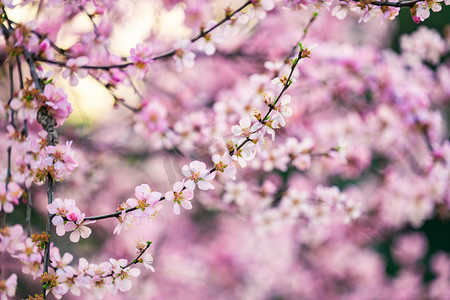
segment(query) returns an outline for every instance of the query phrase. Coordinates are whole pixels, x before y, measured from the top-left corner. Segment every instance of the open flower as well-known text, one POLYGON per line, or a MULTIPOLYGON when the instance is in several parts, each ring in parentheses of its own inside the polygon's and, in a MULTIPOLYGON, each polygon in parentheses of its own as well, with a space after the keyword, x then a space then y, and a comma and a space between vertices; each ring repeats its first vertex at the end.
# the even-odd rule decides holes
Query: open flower
POLYGON ((124 224, 127 231, 131 226, 133 221, 134 221, 134 217, 132 213, 126 213, 126 211, 124 209, 122 212, 117 218, 119 222, 119 223, 114 229, 114 230, 113 234, 120 234, 121 231, 124 224))
POLYGON ((83 78, 85 78, 88 74, 88 70, 86 69, 80 68, 83 66, 88 64, 89 60, 89 58, 85 56, 81 56, 76 58, 71 58, 67 61, 66 65, 66 69, 63 71, 62 76, 65 80, 66 79, 70 77, 69 81, 72 86, 76 86, 79 82, 78 77, 83 78))
POLYGON ((143 262, 145 268, 151 270, 153 272, 155 272, 155 270, 153 266, 154 259, 150 253, 145 253, 142 258, 143 262))
POLYGON ((215 173, 210 173, 206 168, 205 163, 198 161, 193 161, 189 165, 184 165, 182 169, 183 175, 189 178, 185 183, 186 188, 194 191, 196 183, 198 185, 199 189, 204 190, 214 189, 214 187, 209 181, 215 177, 215 173))
POLYGON ((75 243, 79 241, 80 237, 84 239, 88 238, 92 232, 90 228, 86 226, 88 224, 95 223, 95 221, 84 221, 85 213, 75 214, 72 213, 67 216, 68 220, 71 220, 63 227, 67 231, 73 231, 70 235, 70 240, 75 243))
POLYGON ((132 286, 132 281, 131 283, 130 277, 138 277, 140 274, 140 270, 136 268, 132 268, 128 266, 128 267, 124 268, 127 264, 127 259, 121 259, 117 260, 112 258, 110 260, 112 267, 114 282, 115 287, 122 292, 126 292, 130 290, 132 286))
POLYGON ((212 161, 213 161, 215 165, 216 171, 223 173, 227 175, 232 179, 234 180, 236 179, 235 174, 236 176, 236 168, 234 164, 233 160, 230 155, 226 152, 225 152, 222 157, 218 154, 214 154, 212 157, 212 161))
POLYGON ((62 88, 57 88, 52 84, 47 84, 44 89, 43 94, 45 97, 45 102, 41 104, 46 105, 48 111, 56 120, 58 126, 62 125, 71 113, 72 111, 72 107, 68 99, 67 95, 62 88))
POLYGON ((191 42, 188 40, 179 40, 174 44, 175 52, 174 56, 173 57, 175 61, 177 71, 180 72, 183 70, 183 67, 187 68, 191 68, 194 67, 195 63, 195 57, 196 57, 195 53, 191 51, 190 46, 191 48, 191 42))
POLYGON ((75 204, 75 200, 71 199, 66 199, 62 200, 61 198, 56 198, 52 203, 47 205, 47 210, 50 214, 54 215, 52 219, 52 224, 56 227, 56 231, 57 235, 61 236, 65 234, 64 226, 65 222, 64 217, 65 219, 66 215, 72 212, 80 212, 78 208, 77 208, 75 204))
POLYGON ((169 201, 173 201, 174 205, 173 209, 175 214, 178 215, 180 214, 180 205, 187 210, 188 210, 192 209, 192 205, 190 201, 193 197, 194 194, 192 190, 185 188, 184 183, 179 181, 175 183, 173 187, 173 191, 167 192, 165 195, 165 199, 169 201))
POLYGON ((15 294, 17 286, 17 275, 13 273, 8 278, 8 279, 0 281, 0 296, 2 300, 7 298, 7 296, 12 298, 15 294))
POLYGON ((153 216, 157 213, 159 209, 156 205, 161 197, 161 193, 152 191, 150 187, 146 183, 136 187, 135 190, 135 194, 137 199, 129 198, 126 202, 128 206, 133 207, 137 207, 138 209, 132 212, 134 216, 140 218, 148 217, 149 218, 153 216))
POLYGON ((246 117, 245 117, 239 121, 239 125, 233 125, 231 129, 233 134, 237 136, 241 136, 245 138, 255 139, 258 136, 254 133, 259 126, 259 122, 256 123, 252 125, 251 122, 250 118, 246 117))
POLYGON ((137 78, 139 79, 143 79, 147 73, 149 69, 149 65, 152 61, 151 56, 151 47, 140 44, 136 46, 136 49, 130 49, 130 61, 133 63, 127 69, 129 75, 133 75, 137 72, 138 73, 137 78))

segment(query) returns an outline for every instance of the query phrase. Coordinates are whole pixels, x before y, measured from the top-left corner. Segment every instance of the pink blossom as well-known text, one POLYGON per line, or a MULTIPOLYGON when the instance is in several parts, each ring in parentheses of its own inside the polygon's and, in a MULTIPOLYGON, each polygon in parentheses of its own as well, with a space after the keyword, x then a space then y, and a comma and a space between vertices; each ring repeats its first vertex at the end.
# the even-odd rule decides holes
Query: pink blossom
POLYGON ((119 222, 114 229, 113 235, 114 234, 120 234, 121 231, 123 226, 125 225, 125 229, 128 230, 130 229, 134 220, 135 219, 133 214, 131 213, 126 213, 126 211, 124 209, 121 214, 117 218, 119 222))
POLYGON ((132 286, 132 281, 131 283, 130 277, 138 277, 140 274, 140 270, 136 268, 132 268, 129 266, 124 268, 127 264, 127 259, 122 259, 116 260, 111 257, 110 261, 112 268, 115 288, 122 292, 126 292, 130 290, 132 286))
POLYGON ((26 238, 25 243, 22 244, 19 253, 12 255, 12 257, 17 258, 21 262, 22 266, 22 272, 25 274, 30 274, 34 279, 42 274, 42 265, 43 251, 37 247, 35 243, 30 238, 26 238))
POLYGON ((337 19, 342 20, 347 16, 347 14, 353 10, 354 10, 354 7, 352 2, 348 2, 342 1, 344 2, 339 2, 339 4, 334 7, 331 11, 331 15, 336 17, 337 19))
POLYGON ((67 176, 71 174, 74 169, 78 166, 78 164, 74 157, 74 152, 71 148, 72 140, 64 145, 50 146, 46 147, 46 155, 44 156, 49 156, 53 158, 53 163, 52 167, 48 172, 53 176, 56 181, 61 181, 67 176))
POLYGON ((259 125, 258 122, 252 125, 251 122, 250 118, 246 117, 239 121, 239 125, 233 125, 231 129, 233 134, 240 137, 253 139, 257 136, 255 133, 256 130, 259 125))
POLYGON ((167 119, 167 109, 156 99, 153 101, 143 101, 141 110, 135 114, 135 118, 136 122, 134 128, 136 132, 145 136, 153 136, 157 132, 163 132, 167 131, 168 126, 167 119))
POLYGON ((184 165, 182 169, 183 175, 189 178, 184 184, 189 190, 194 191, 196 183, 200 190, 205 190, 214 189, 214 186, 208 181, 214 179, 216 173, 210 173, 206 168, 205 163, 198 161, 193 161, 188 165, 184 165))
POLYGON ((255 0, 251 2, 253 3, 253 5, 249 13, 251 18, 264 19, 266 16, 267 12, 272 10, 275 6, 274 0, 255 0))
POLYGON ((62 76, 65 80, 66 79, 70 77, 69 81, 72 86, 76 86, 79 82, 78 77, 81 78, 85 78, 88 74, 88 70, 86 69, 81 68, 89 63, 89 58, 85 56, 80 56, 80 57, 68 59, 67 63, 66 64, 66 69, 63 71, 62 76))
POLYGON ((296 80, 296 79, 292 77, 288 80, 288 77, 285 73, 283 76, 272 79, 271 83, 278 86, 280 89, 284 88, 284 86, 288 86, 295 82, 296 80))
POLYGON ((195 57, 196 57, 195 53, 190 50, 191 44, 192 43, 188 40, 178 40, 174 45, 175 50, 175 54, 173 57, 175 61, 177 71, 180 72, 183 70, 183 67, 188 68, 193 68, 195 64, 195 57))
POLYGON ((88 268, 85 271, 86 274, 90 276, 89 282, 89 286, 93 289, 94 296, 98 299, 102 299, 104 297, 104 293, 113 293, 115 290, 113 283, 114 279, 110 276, 109 276, 112 272, 112 266, 110 262, 105 262, 98 265, 96 264, 89 264, 88 268))
POLYGON ((7 252, 11 254, 23 249, 24 245, 23 243, 25 239, 23 227, 17 224, 13 226, 5 226, 0 232, 0 252, 7 252))
POLYGON ((174 205, 173 210, 176 215, 180 215, 180 204, 184 209, 188 210, 192 209, 192 205, 190 201, 193 198, 194 194, 192 190, 190 189, 185 188, 185 186, 184 182, 179 181, 175 183, 173 187, 173 191, 167 192, 165 195, 165 199, 169 201, 173 201, 174 205))
POLYGON ((79 214, 73 213, 68 215, 68 220, 72 220, 72 222, 67 222, 64 226, 64 230, 67 231, 73 231, 70 235, 70 240, 75 243, 79 242, 80 236, 84 239, 88 238, 92 232, 92 230, 88 227, 86 225, 96 222, 94 221, 84 221, 85 214, 83 213, 79 214))
POLYGON ((233 161, 228 152, 225 152, 222 156, 222 158, 219 154, 215 154, 212 156, 212 160, 215 166, 216 171, 219 172, 223 173, 230 177, 231 179, 235 180, 236 178, 235 176, 237 171, 233 161))
POLYGON ((59 236, 63 236, 67 232, 73 231, 70 235, 70 240, 73 242, 78 242, 81 235, 84 239, 89 237, 92 231, 91 229, 86 226, 87 225, 96 222, 94 221, 84 221, 85 214, 80 212, 80 211, 75 205, 75 200, 71 199, 65 199, 64 201, 60 198, 56 198, 53 203, 47 205, 47 209, 49 213, 54 215, 52 219, 52 223, 56 226, 56 232, 59 236))
POLYGON ((73 260, 73 255, 69 253, 64 253, 63 257, 61 257, 59 250, 60 249, 56 247, 52 247, 50 250, 51 260, 51 266, 57 269, 65 270, 73 260))
POLYGON ((8 190, 5 189, 5 185, 4 184, 0 182, 0 211, 3 211, 7 213, 12 213, 14 209, 14 205, 12 204, 18 204, 18 200, 22 194, 22 190, 18 184, 14 182, 12 182, 8 183, 8 190))
POLYGON ((411 8, 411 13, 414 22, 418 23, 421 21, 423 21, 429 17, 430 15, 429 7, 427 1, 420 1, 415 4, 413 8, 411 8), (415 13, 412 12, 414 11, 415 13))
POLYGON ((67 94, 60 88, 55 88, 55 86, 51 84, 47 84, 44 89, 43 94, 46 99, 43 104, 47 106, 49 111, 55 118, 58 126, 62 125, 71 113, 72 111, 72 107, 70 103, 67 98, 67 94))
POLYGON ((136 187, 135 190, 135 194, 137 199, 129 198, 126 202, 128 206, 138 208, 134 211, 132 213, 135 217, 140 218, 155 218, 162 207, 157 204, 161 198, 161 193, 152 191, 150 187, 146 183, 136 187))
POLYGON ((130 50, 130 60, 133 64, 127 68, 128 74, 132 75, 137 72, 138 74, 137 79, 143 79, 147 73, 149 69, 148 65, 152 62, 151 53, 151 49, 149 46, 138 44, 136 47, 130 50))
POLYGON ((78 276, 76 275, 78 275, 74 268, 73 268, 69 266, 64 269, 58 269, 57 268, 56 273, 58 277, 58 286, 53 289, 52 290, 53 293, 57 295, 63 295, 69 291, 70 290, 72 294, 76 296, 80 296, 81 292, 80 288, 77 284, 76 280, 78 276))
MULTIPOLYGON (((197 42, 197 49, 204 52, 205 54, 209 56, 213 55, 216 51, 215 43, 216 44, 222 42, 222 37, 220 33, 216 31, 213 31, 200 38, 197 42)), ((215 22, 211 21, 206 26, 206 28, 209 28, 215 25, 215 22)))
POLYGON ((381 8, 378 6, 373 6, 365 5, 365 6, 362 10, 363 13, 358 22, 360 23, 363 22, 365 23, 370 21, 374 19, 381 11, 381 8))
POLYGON ((155 272, 155 270, 153 266, 153 260, 154 262, 152 255, 150 253, 146 253, 142 256, 144 267, 147 269, 152 270, 150 271, 155 272))
POLYGON ((14 272, 5 280, 0 281, 0 296, 2 300, 6 300, 7 296, 11 297, 15 296, 17 285, 17 276, 14 272))

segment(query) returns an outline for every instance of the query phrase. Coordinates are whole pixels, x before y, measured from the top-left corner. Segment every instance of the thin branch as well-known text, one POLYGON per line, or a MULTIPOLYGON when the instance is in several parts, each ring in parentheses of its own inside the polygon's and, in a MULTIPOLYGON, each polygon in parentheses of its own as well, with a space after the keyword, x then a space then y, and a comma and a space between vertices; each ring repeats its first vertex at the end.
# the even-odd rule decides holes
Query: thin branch
MULTIPOLYGON (((130 62, 117 65, 105 65, 101 66, 87 65, 79 66, 78 68, 88 69, 103 70, 107 70, 119 68, 125 68, 133 64, 130 62)), ((49 59, 38 56, 37 56, 33 58, 37 61, 43 62, 51 64, 54 64, 65 67, 66 66, 66 62, 62 61, 50 60, 49 59)))
POLYGON ((24 88, 24 84, 22 72, 22 66, 21 61, 19 56, 17 56, 16 59, 18 69, 19 83, 20 89, 23 89, 24 88))
POLYGON ((259 121, 264 125, 270 114, 274 109, 275 106, 286 90, 287 90, 291 83, 291 79, 294 71, 304 52, 303 49, 300 49, 297 58, 293 60, 293 64, 290 71, 289 75, 286 80, 286 82, 283 86, 282 90, 281 91, 278 95, 273 103, 269 107, 269 109, 265 116, 259 121))
MULTIPOLYGON (((66 52, 67 51, 57 46, 54 42, 49 39, 48 40, 49 42, 51 47, 60 54, 68 58, 70 58, 69 57, 66 52)), ((44 39, 48 37, 44 34, 42 34, 34 30, 31 30, 31 32, 37 35, 40 39, 44 39)))
MULTIPOLYGON (((51 230, 51 223, 52 215, 48 212, 46 230, 46 234, 48 234, 48 240, 45 244, 44 261, 43 270, 43 274, 48 273, 48 270, 50 258, 50 252, 51 230)), ((54 180, 50 174, 49 173, 47 177, 48 181, 48 191, 47 189, 48 204, 52 204, 54 195, 54 180)), ((45 300, 46 289, 43 285, 43 290, 44 298, 45 300)))
POLYGON ((431 142, 428 131, 426 128, 422 128, 422 133, 424 137, 427 147, 432 154, 434 153, 434 149, 431 142))
MULTIPOLYGON (((96 216, 88 217, 84 218, 84 220, 99 220, 111 218, 116 217, 116 218, 120 216, 123 212, 124 211, 117 211, 113 213, 96 216)), ((125 210, 125 213, 131 212, 138 209, 140 207, 134 207, 125 210)), ((165 197, 163 197, 158 200, 160 201, 165 200, 165 197)))
POLYGON ((371 4, 377 6, 381 6, 400 7, 413 7, 417 2, 424 1, 422 0, 409 0, 405 1, 394 2, 384 1, 368 1, 364 2, 367 4, 371 4))
MULTIPOLYGON (((303 31, 303 33, 300 39, 298 40, 301 42, 303 42, 306 37, 308 33, 309 29, 319 15, 317 12, 314 12, 312 16, 305 27, 303 31)), ((295 53, 298 46, 298 44, 297 44, 291 49, 290 53, 286 56, 285 63, 288 63, 289 58, 293 56, 295 53)))
MULTIPOLYGON (((241 11, 252 3, 252 1, 248 1, 232 12, 228 14, 222 19, 218 23, 206 30, 202 30, 201 33, 191 39, 191 43, 195 42, 201 38, 207 36, 211 32, 232 18, 236 14, 241 11)), ((126 63, 116 65, 100 66, 87 65, 79 66, 79 68, 101 70, 108 70, 117 68, 122 69, 132 65, 131 61, 126 63)), ((177 49, 173 49, 165 53, 152 57, 151 60, 155 61, 156 60, 169 58, 175 55, 177 49)), ((35 60, 52 64, 55 64, 61 66, 66 66, 66 62, 62 61, 50 60, 39 56, 34 58, 35 60)), ((94 31, 95 31, 96 25, 92 22, 94 25, 94 31)), ((63 54, 65 54, 65 51, 61 49, 63 54)))
MULTIPOLYGON (((244 9, 251 4, 252 4, 252 1, 247 1, 247 2, 229 14, 228 14, 216 24, 208 29, 206 30, 202 30, 201 33, 196 36, 190 40, 192 44, 201 38, 204 37, 211 32, 229 20, 236 14, 244 9)), ((172 56, 176 53, 176 49, 175 49, 163 54, 162 54, 152 58, 154 60, 162 59, 171 57, 172 56)))
MULTIPOLYGON (((30 237, 31 235, 31 213, 32 205, 31 190, 28 186, 27 188, 26 186, 25 191, 27 198, 27 204, 25 222, 26 227, 27 231, 27 236, 30 237)), ((20 89, 24 89, 24 84, 22 72, 22 67, 20 57, 17 56, 16 59, 18 72, 20 89)), ((28 137, 28 122, 26 118, 24 121, 23 135, 26 137, 24 138, 28 137)), ((27 167, 30 168, 29 164, 27 164, 27 167)))
POLYGON ((31 237, 31 213, 32 205, 31 200, 32 202, 31 195, 31 190, 30 188, 26 188, 25 191, 27 198, 26 218, 25 221, 27 233, 27 237, 31 237))
POLYGON ((128 109, 134 113, 136 113, 140 111, 141 110, 140 108, 136 108, 126 103, 124 99, 118 98, 111 89, 111 87, 109 86, 104 86, 106 87, 108 91, 114 99, 114 104, 115 106, 119 104, 123 105, 124 107, 128 109))
POLYGON ((130 266, 134 264, 137 264, 138 262, 138 261, 150 246, 153 243, 149 241, 147 241, 147 245, 146 246, 134 260, 125 266, 121 268, 124 269, 125 269, 130 266))

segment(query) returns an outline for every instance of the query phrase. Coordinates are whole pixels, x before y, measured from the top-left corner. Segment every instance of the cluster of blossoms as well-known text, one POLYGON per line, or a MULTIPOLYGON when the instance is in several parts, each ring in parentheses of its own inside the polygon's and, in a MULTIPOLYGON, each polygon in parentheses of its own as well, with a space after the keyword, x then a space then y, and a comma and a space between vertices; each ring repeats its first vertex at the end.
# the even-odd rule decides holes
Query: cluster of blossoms
MULTIPOLYGON (((208 170, 205 163, 200 161, 193 161, 188 165, 184 165, 181 170, 187 180, 179 181, 173 185, 173 190, 165 194, 164 199, 174 203, 173 212, 178 215, 180 214, 180 205, 187 210, 193 209, 190 201, 194 196, 194 191, 196 187, 205 191, 214 189, 214 185, 210 181, 215 178, 217 172, 223 173, 235 181, 236 170, 236 164, 246 167, 246 161, 254 159, 257 151, 256 145, 265 146, 259 141, 264 139, 264 133, 269 132, 274 139, 273 121, 279 119, 280 111, 290 111, 286 106, 290 101, 290 97, 286 95, 281 99, 289 99, 289 101, 283 100, 275 107, 270 125, 266 125, 264 121, 260 120, 252 125, 248 117, 240 120, 239 125, 233 125, 231 129, 235 137, 229 140, 227 146, 229 150, 222 155, 215 154, 211 157, 215 168, 208 170)), ((161 193, 152 191, 150 187, 145 183, 135 188, 135 194, 137 199, 131 198, 119 206, 119 211, 123 211, 118 218, 120 223, 114 228, 114 233, 120 233, 123 224, 126 224, 126 228, 130 228, 132 223, 135 218, 151 219, 155 220, 162 208, 158 203, 161 199, 161 193)), ((276 128, 286 125, 284 122, 278 122, 276 128)), ((291 112, 284 115, 289 116, 291 112)))
MULTIPOLYGON (((436 0, 424 1, 415 1, 411 4, 406 2, 402 5, 402 1, 393 1, 389 3, 378 2, 374 3, 371 1, 360 2, 348 0, 349 1, 341 1, 332 9, 331 13, 339 19, 344 19, 349 12, 359 13, 361 16, 358 22, 367 22, 381 15, 383 19, 389 20, 393 20, 398 16, 401 6, 405 6, 409 6, 412 19, 415 23, 419 23, 429 18, 430 16, 430 7, 433 12, 438 12, 442 10, 442 0, 434 1, 436 0)), ((444 0, 444 5, 450 5, 450 1, 444 0)))
POLYGON ((34 83, 31 83, 18 93, 16 97, 12 99, 9 105, 13 110, 18 111, 22 118, 27 119, 30 123, 34 123, 36 121, 37 113, 40 108, 44 108, 50 116, 54 117, 57 127, 63 124, 72 112, 72 106, 68 100, 67 95, 62 88, 57 88, 51 83, 46 84, 42 93, 36 88, 34 83))
MULTIPOLYGON (((80 296, 82 288, 91 289, 95 297, 99 299, 103 298, 105 292, 115 294, 119 291, 126 292, 130 290, 132 286, 131 279, 140 276, 140 270, 136 268, 132 268, 126 259, 115 259, 111 258, 108 262, 97 264, 90 263, 84 258, 79 259, 78 267, 71 266, 74 257, 69 253, 65 253, 62 257, 58 248, 52 246, 50 249, 50 265, 53 271, 42 275, 42 262, 44 255, 44 242, 48 240, 48 235, 44 234, 40 235, 34 235, 27 239, 20 224, 12 227, 5 227, 0 233, 0 251, 6 251, 21 262, 22 266, 22 272, 32 275, 34 279, 39 276, 41 277, 41 282, 47 286, 47 294, 51 291, 56 298, 59 299, 70 291, 73 295, 80 296)), ((135 246, 140 258, 137 260, 144 265, 148 270, 154 271, 153 265, 153 259, 150 253, 145 252, 151 243, 144 243, 140 242, 135 246)), ((3 295, 11 297, 15 295, 17 280, 16 274, 12 274, 4 283, 0 292, 3 295)))
POLYGON ((3 183, 5 182, 0 182, 0 206, 1 204, 0 210, 6 213, 12 213, 14 209, 14 208, 13 204, 18 205, 19 204, 19 200, 22 196, 23 194, 23 190, 20 186, 20 185, 15 182, 8 182, 7 186, 3 183))
MULTIPOLYGON (((97 264, 80 257, 78 267, 70 266, 75 255, 60 252, 47 233, 26 237, 21 225, 5 226, 0 232, 0 251, 21 262, 23 274, 41 278, 44 294, 52 292, 58 300, 69 292, 77 296, 86 288, 99 300, 109 293, 120 296, 134 285, 142 298, 181 298, 187 287, 194 287, 192 297, 205 300, 220 291, 228 299, 300 298, 317 299, 347 299, 380 298, 409 298, 401 293, 445 300, 450 275, 440 265, 449 266, 447 255, 435 255, 432 269, 437 278, 424 288, 416 271, 427 250, 422 234, 400 236, 391 250, 401 270, 395 279, 384 278, 382 257, 369 248, 378 246, 371 240, 407 226, 419 228, 431 217, 449 212, 450 144, 445 140, 444 117, 438 109, 446 106, 450 95, 447 85, 450 69, 447 63, 429 69, 423 62, 439 65, 449 50, 449 42, 426 28, 401 39, 402 54, 334 42, 349 32, 324 16, 326 32, 318 29, 310 41, 322 43, 314 55, 300 43, 299 56, 292 58, 298 28, 305 28, 303 39, 317 14, 305 25, 307 7, 331 7, 331 15, 343 20, 351 10, 360 14, 360 23, 377 17, 394 20, 403 4, 410 6, 414 22, 420 22, 442 7, 439 1, 398 2, 250 0, 235 10, 228 7, 221 22, 202 22, 212 18, 213 4, 195 0, 161 2, 169 10, 184 10, 184 24, 200 34, 173 44, 173 50, 162 52, 167 41, 158 38, 159 32, 152 29, 146 44, 138 42, 126 58, 109 52, 114 26, 128 17, 115 1, 51 1, 39 3, 38 13, 53 13, 54 19, 25 25, 9 19, 9 10, 16 6, 10 1, 2 1, 3 32, 11 75, 9 103, 0 107, 0 116, 8 134, 0 140, 8 148, 6 173, 0 182, 0 221, 23 201, 31 211, 31 186, 48 182, 48 227, 55 226, 58 237, 68 232, 73 243, 96 235, 87 225, 102 219, 118 218, 115 235, 138 224, 140 235, 155 234, 160 223, 145 227, 144 221, 155 221, 168 201, 182 225, 159 234, 161 250, 161 280, 171 284, 131 284, 142 273, 132 265, 140 263, 153 272, 153 257, 146 251, 151 243, 138 242, 136 260, 110 258, 97 264), (89 74, 112 95, 116 107, 124 106, 135 121, 124 123, 122 114, 97 128, 89 127, 87 135, 80 126, 66 126, 61 134, 71 137, 78 131, 86 156, 81 158, 79 172, 71 142, 57 145, 54 128, 63 125, 73 110, 66 93, 43 74, 44 68, 62 68, 62 77, 73 86, 89 74), (171 158, 181 156, 190 163, 173 168, 182 179, 169 178, 172 189, 163 194, 144 183, 135 187, 135 197, 125 200, 113 214, 86 217, 98 208, 103 210, 123 195, 142 165, 157 188, 161 169, 148 166, 166 155, 171 158), (67 48, 60 48, 66 20, 79 18, 88 21, 93 31, 76 33, 77 41, 67 48), (66 182, 57 193, 86 193, 93 200, 83 214, 72 199, 53 198, 53 181, 66 182), (134 108, 122 90, 125 85, 133 90, 140 103, 134 108), (16 92, 14 69, 19 76, 21 88, 16 92), (279 5, 304 12, 299 19, 295 11, 281 9, 279 5), (233 212, 233 216, 215 216, 218 211, 233 212), (22 73, 27 62, 32 80, 22 73), (129 162, 134 169, 129 173, 122 162, 129 162), (168 67, 157 62, 169 58, 168 67), (261 239, 255 232, 273 236, 261 239), (181 208, 195 212, 181 214, 181 208), (206 237, 201 230, 214 232, 206 237), (187 70, 195 66, 199 74, 187 70), (238 67, 230 62, 238 58, 238 67), (145 90, 136 80, 145 82, 145 90), (268 256, 280 259, 267 261, 268 256)), ((112 239, 102 237, 100 246, 106 258, 129 252, 127 238, 123 234, 112 239)), ((17 278, 15 273, 1 281, 1 296, 13 296, 17 278)), ((21 1, 21 5, 37 5, 37 1, 21 1)), ((33 230, 27 215, 28 236, 33 230)))
POLYGON ((54 145, 48 145, 47 136, 47 132, 42 130, 38 133, 39 138, 30 135, 22 142, 18 141, 17 145, 20 151, 26 154, 22 157, 18 157, 16 164, 20 167, 14 177, 19 182, 30 188, 32 182, 38 184, 42 184, 49 174, 55 181, 63 181, 67 176, 71 174, 78 164, 74 157, 74 152, 71 148, 73 142, 66 142, 66 144, 53 146, 54 145))
POLYGON ((45 181, 47 175, 51 175, 52 178, 57 181, 62 181, 67 176, 71 174, 74 169, 79 165, 74 158, 74 152, 71 148, 71 142, 68 142, 64 145, 60 145, 54 146, 50 145, 44 148, 43 150, 36 153, 36 158, 30 161, 30 172, 34 177, 34 181, 37 183, 45 181))
POLYGON ((59 236, 63 236, 67 232, 71 232, 70 236, 70 240, 75 243, 79 241, 80 236, 85 239, 89 237, 92 231, 91 229, 86 226, 87 225, 96 222, 94 221, 84 221, 85 215, 78 209, 75 204, 75 200, 71 199, 66 199, 56 198, 52 203, 47 205, 47 209, 49 213, 53 215, 52 219, 52 223, 56 228, 56 232, 59 236))

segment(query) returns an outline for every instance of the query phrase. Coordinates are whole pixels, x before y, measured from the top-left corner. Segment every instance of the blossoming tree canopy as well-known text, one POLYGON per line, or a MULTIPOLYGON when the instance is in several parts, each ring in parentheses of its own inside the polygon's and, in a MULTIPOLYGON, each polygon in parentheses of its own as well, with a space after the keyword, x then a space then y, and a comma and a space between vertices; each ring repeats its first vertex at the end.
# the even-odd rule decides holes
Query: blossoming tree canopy
POLYGON ((441 32, 419 25, 413 33, 401 36, 399 53, 387 48, 399 13, 409 13, 414 23, 420 23, 449 6, 450 1, 322 1, 256 0, 236 2, 191 0, 177 1, 2 0, 0 6, 2 26, 2 94, 0 120, 4 134, 0 135, 0 294, 2 298, 55 299, 158 299, 447 299, 450 286, 450 244, 436 244, 450 217, 450 147, 448 127, 450 96, 450 26, 441 32))

